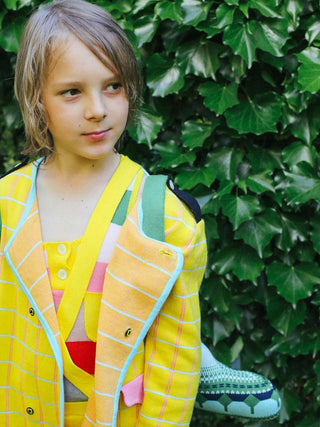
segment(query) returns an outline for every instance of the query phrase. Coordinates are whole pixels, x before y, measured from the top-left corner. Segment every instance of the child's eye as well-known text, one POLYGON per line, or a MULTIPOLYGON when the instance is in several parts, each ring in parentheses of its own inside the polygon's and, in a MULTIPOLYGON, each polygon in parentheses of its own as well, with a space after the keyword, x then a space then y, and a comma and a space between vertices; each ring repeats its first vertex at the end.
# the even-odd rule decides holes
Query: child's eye
POLYGON ((117 82, 113 82, 115 83, 111 83, 107 85, 106 90, 110 92, 117 92, 121 90, 122 88, 122 87, 121 83, 117 82))
POLYGON ((69 89, 67 90, 62 92, 62 94, 66 97, 71 98, 78 95, 79 94, 79 90, 77 89, 69 89))

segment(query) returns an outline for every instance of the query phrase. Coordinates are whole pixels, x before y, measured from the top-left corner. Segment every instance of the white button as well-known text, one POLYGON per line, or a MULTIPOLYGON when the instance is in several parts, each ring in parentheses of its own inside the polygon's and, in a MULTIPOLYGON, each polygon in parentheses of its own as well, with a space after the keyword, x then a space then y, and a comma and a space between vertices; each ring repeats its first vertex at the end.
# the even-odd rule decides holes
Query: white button
POLYGON ((66 279, 67 277, 67 271, 63 269, 60 269, 58 273, 58 277, 62 280, 66 279))
POLYGON ((57 249, 60 255, 64 255, 66 252, 66 246, 63 244, 59 244, 57 249))

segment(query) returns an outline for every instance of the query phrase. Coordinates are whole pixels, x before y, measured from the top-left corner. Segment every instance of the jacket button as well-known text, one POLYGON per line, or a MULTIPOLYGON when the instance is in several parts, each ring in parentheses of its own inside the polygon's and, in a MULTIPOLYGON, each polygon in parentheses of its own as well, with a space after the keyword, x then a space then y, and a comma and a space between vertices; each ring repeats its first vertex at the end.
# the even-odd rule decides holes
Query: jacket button
POLYGON ((35 314, 35 312, 33 308, 31 306, 29 309, 29 314, 32 316, 36 315, 35 314))
POLYGON ((34 409, 30 407, 28 407, 27 406, 26 411, 28 415, 33 415, 34 413, 34 409))
POLYGON ((125 337, 129 337, 131 334, 132 333, 132 329, 130 328, 128 328, 125 333, 125 337))

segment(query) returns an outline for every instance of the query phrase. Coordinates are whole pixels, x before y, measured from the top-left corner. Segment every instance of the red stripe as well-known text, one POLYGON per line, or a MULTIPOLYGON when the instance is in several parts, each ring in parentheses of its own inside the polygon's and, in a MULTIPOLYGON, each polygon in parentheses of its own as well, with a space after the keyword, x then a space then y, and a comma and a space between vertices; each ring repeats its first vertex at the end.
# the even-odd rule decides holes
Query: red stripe
POLYGON ((77 341, 73 342, 66 342, 67 347, 71 358, 75 365, 76 365, 85 371, 92 375, 94 374, 95 368, 96 343, 91 341, 77 341))

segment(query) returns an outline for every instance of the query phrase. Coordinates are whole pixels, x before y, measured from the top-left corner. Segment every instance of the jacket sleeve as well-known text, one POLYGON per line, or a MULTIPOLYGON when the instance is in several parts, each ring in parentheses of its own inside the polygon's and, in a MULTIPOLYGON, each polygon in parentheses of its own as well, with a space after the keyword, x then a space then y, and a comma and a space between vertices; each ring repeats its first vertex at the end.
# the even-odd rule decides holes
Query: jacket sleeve
POLYGON ((201 343, 199 297, 198 293, 205 269, 207 253, 203 220, 197 223, 188 208, 167 188, 165 200, 165 241, 182 249, 184 257, 183 269, 174 285, 172 291, 150 329, 145 340, 145 354, 144 399, 140 409, 139 420, 137 424, 140 427, 158 427, 186 426, 190 423, 199 382, 201 357, 200 345, 201 343))

